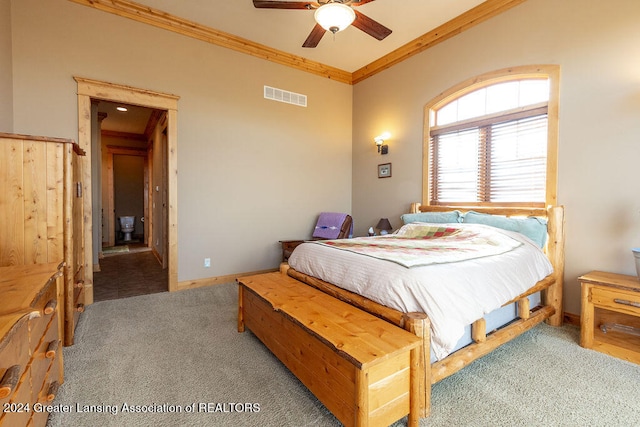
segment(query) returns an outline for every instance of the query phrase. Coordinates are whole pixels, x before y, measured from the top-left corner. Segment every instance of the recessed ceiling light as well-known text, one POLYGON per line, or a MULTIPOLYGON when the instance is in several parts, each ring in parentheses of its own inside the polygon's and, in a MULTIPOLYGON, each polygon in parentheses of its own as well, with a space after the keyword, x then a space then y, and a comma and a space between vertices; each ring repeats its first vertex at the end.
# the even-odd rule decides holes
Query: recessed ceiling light
POLYGON ((129 111, 128 110, 127 108, 122 106, 119 106, 115 108, 118 109, 116 110, 123 112, 129 111))

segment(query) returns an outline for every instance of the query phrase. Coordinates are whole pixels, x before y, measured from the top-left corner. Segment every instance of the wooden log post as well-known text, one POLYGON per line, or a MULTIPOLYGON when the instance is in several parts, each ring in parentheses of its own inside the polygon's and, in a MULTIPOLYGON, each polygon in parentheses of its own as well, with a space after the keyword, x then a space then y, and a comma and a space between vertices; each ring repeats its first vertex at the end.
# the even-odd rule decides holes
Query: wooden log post
POLYGON ((288 270, 291 268, 287 262, 282 262, 279 267, 279 269, 280 273, 286 275, 288 270))
POLYGON ((421 418, 428 417, 430 413, 431 403, 431 374, 430 351, 430 320, 426 314, 417 312, 405 313, 404 329, 421 338, 421 345, 412 354, 412 369, 416 367, 417 377, 412 373, 412 380, 416 378, 418 382, 417 386, 412 384, 411 407, 409 425, 416 421, 412 418, 421 418))
POLYGON ((544 294, 544 303, 555 308, 555 312, 547 321, 548 324, 554 326, 561 326, 563 322, 563 302, 562 298, 563 292, 564 264, 564 209, 561 205, 549 208, 548 217, 548 231, 549 239, 547 248, 548 256, 554 267, 554 274, 555 280, 553 284, 547 288, 544 294))
POLYGON ((486 320, 483 318, 481 318, 472 323, 471 328, 472 340, 477 343, 481 343, 486 341, 487 337, 486 324, 486 320))
POLYGON ((419 427, 419 421, 423 413, 421 405, 420 390, 421 379, 425 379, 421 369, 422 353, 421 346, 411 349, 410 358, 410 407, 407 426, 410 427, 419 427))
POLYGON ((586 283, 582 283, 581 288, 581 320, 580 341, 580 345, 585 348, 593 348, 594 326, 594 320, 595 312, 594 305, 590 303, 591 284, 586 283))
POLYGON ((525 320, 529 318, 531 313, 530 307, 530 303, 529 299, 527 297, 523 298, 522 298, 517 301, 518 313, 518 317, 521 319, 525 319, 525 320))

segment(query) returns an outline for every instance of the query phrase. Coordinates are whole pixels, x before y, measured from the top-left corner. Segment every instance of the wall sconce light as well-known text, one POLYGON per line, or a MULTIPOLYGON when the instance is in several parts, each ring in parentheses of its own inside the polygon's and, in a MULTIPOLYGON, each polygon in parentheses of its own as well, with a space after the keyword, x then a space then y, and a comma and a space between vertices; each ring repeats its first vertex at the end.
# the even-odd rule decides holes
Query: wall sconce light
POLYGON ((377 148, 379 153, 383 155, 388 153, 388 146, 383 143, 391 136, 389 132, 384 132, 384 133, 374 138, 377 148))

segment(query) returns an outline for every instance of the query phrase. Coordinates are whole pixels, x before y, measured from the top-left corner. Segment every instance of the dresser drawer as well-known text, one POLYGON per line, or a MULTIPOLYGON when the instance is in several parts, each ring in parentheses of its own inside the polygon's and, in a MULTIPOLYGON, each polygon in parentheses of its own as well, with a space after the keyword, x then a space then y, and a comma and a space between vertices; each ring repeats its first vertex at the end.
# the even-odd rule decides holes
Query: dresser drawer
POLYGON ((58 392, 60 384, 57 377, 54 372, 50 372, 51 375, 47 375, 43 386, 38 395, 37 402, 47 405, 51 403, 55 398, 58 392))
MULTIPOLYGON (((38 387, 34 384, 40 380, 34 379, 32 382, 33 403, 38 402, 45 405, 50 405, 57 394, 58 388, 62 381, 60 358, 60 354, 56 352, 55 357, 52 359, 48 370, 42 379, 42 381, 38 387)), ((45 427, 48 421, 49 413, 45 411, 40 412, 34 412, 29 427, 45 427)), ((63 349, 60 343, 60 351, 63 349)), ((33 378, 37 375, 33 372, 33 378)))
POLYGON ((42 316, 32 318, 29 323, 29 327, 31 338, 30 346, 32 355, 39 343, 39 342, 55 313, 59 310, 58 306, 57 295, 56 277, 52 277, 47 284, 39 294, 37 299, 34 301, 33 308, 39 312, 42 316))
POLYGON ((32 417, 29 424, 28 423, 27 427, 45 427, 48 421, 49 413, 45 411, 41 411, 43 412, 34 412, 32 413, 32 417))
POLYGON ((0 426, 5 427, 23 426, 27 424, 31 416, 32 404, 30 400, 31 396, 30 377, 30 372, 28 368, 22 376, 15 391, 10 400, 8 411, 2 413, 2 418, 0 418, 0 426))
POLYGON ((7 329, 2 334, 0 341, 0 404, 8 403, 15 392, 21 378, 26 370, 30 355, 29 356, 28 314, 23 314, 0 316, 0 325, 7 325, 7 329))
POLYGON ((591 301, 595 306, 635 316, 640 316, 640 293, 616 289, 597 287, 593 287, 591 290, 591 301))
POLYGON ((49 324, 45 334, 33 355, 31 365, 31 381, 33 390, 31 401, 35 403, 38 399, 38 395, 43 386, 48 371, 50 370, 52 363, 62 349, 59 340, 57 325, 57 312, 49 324))

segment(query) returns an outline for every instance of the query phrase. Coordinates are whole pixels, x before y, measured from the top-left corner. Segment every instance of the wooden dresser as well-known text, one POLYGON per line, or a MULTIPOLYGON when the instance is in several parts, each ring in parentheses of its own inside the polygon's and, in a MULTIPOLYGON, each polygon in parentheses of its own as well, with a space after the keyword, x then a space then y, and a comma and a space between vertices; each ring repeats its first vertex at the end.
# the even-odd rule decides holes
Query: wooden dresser
POLYGON ((85 269, 84 248, 82 190, 80 185, 82 173, 79 157, 85 154, 72 140, 64 139, 0 133, 0 267, 48 263, 64 261, 64 272, 63 285, 59 291, 58 300, 64 308, 60 311, 63 327, 63 341, 65 345, 73 345, 73 336, 79 312, 84 311, 84 273, 85 269))
POLYGON ((55 397, 58 387, 63 381, 63 363, 61 338, 62 322, 58 297, 63 277, 62 264, 48 263, 6 267, 0 267, 0 358, 0 426, 12 427, 27 426, 45 426, 48 418, 48 412, 40 410, 43 404, 49 404, 55 397))

